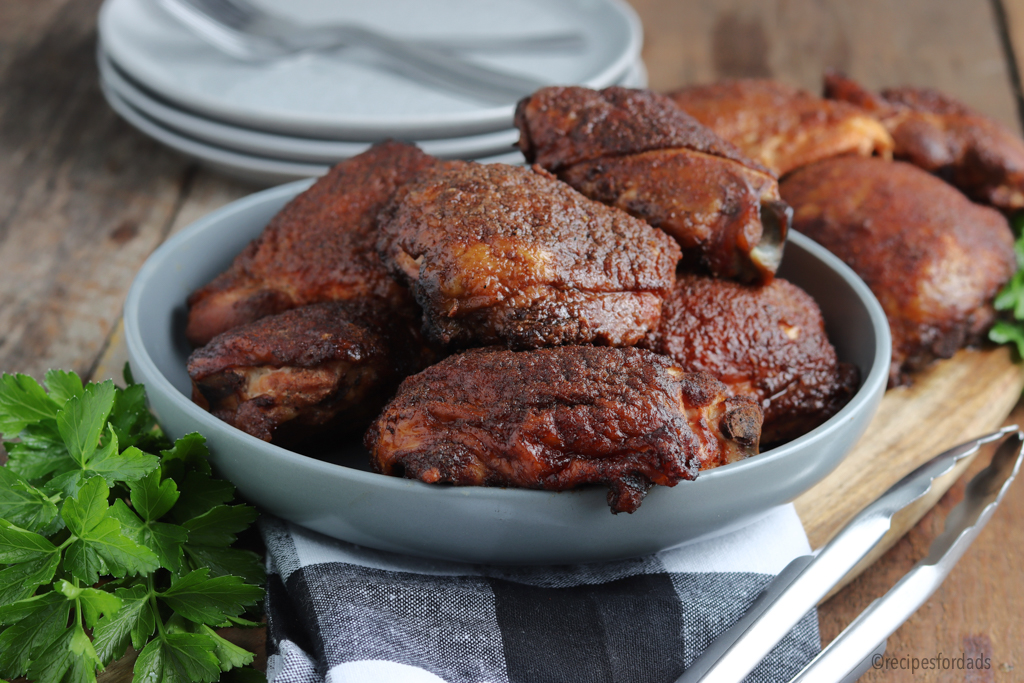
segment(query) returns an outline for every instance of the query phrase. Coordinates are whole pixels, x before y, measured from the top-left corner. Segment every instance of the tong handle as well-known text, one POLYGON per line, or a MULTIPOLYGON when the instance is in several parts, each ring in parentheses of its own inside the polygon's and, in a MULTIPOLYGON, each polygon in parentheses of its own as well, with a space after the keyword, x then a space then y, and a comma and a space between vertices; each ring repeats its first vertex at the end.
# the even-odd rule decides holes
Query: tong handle
POLYGON ((928 555, 909 572, 884 596, 876 600, 863 612, 790 683, 834 683, 836 672, 852 671, 866 657, 870 657, 880 638, 887 638, 916 611, 937 589, 991 517, 1020 469, 1024 433, 1018 431, 1002 443, 988 466, 973 478, 967 487, 964 498, 948 515, 944 531, 932 544, 928 555))
MULTIPOLYGON (((934 480, 950 471, 961 460, 976 452, 982 446, 1018 429, 1013 425, 969 441, 932 458, 899 481, 851 520, 814 558, 797 565, 798 557, 768 589, 772 595, 762 600, 756 613, 744 618, 718 638, 675 683, 740 683, 746 676, 798 622, 811 609, 878 543, 890 528, 893 515, 928 492, 934 480)), ((868 650, 844 672, 853 669, 871 650, 868 650)), ((873 649, 886 634, 879 634, 870 645, 873 649)))

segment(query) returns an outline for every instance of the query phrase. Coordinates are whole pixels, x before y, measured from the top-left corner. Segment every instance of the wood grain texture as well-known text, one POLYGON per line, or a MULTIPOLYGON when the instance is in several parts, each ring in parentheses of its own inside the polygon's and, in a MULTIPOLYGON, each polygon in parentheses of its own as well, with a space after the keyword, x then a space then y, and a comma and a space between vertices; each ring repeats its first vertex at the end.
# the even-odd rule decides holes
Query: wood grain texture
POLYGON ((1007 45, 1007 59, 1012 60, 1016 73, 1016 80, 1014 84, 1014 93, 1017 98, 1019 116, 1024 120, 1024 85, 1021 81, 1024 70, 1024 0, 993 0, 997 10, 1001 9, 1004 34, 1007 45))
POLYGON ((0 260, 0 370, 26 372, 37 376, 50 367, 66 367, 87 374, 118 317, 127 286, 145 257, 164 238, 188 175, 187 162, 131 130, 102 101, 95 72, 95 18, 99 3, 94 0, 79 0, 61 3, 3 3, 3 47, 0 58, 0 260))
MULTIPOLYGON (((813 548, 822 547, 860 510, 924 461, 954 445, 997 428, 1016 404, 1024 387, 1024 370, 1012 360, 1008 347, 989 350, 962 350, 952 359, 936 363, 926 371, 915 375, 913 386, 889 390, 866 433, 836 470, 795 502, 813 548)), ((916 519, 903 527, 904 533, 916 519)))
MULTIPOLYGON (((193 181, 188 186, 184 192, 166 235, 171 236, 207 214, 231 202, 259 189, 258 187, 224 177, 216 173, 199 168, 193 181)), ((110 334, 107 342, 93 368, 91 375, 93 382, 111 379, 123 386, 122 372, 128 357, 122 322, 119 317, 116 325, 110 334)))
POLYGON ((773 77, 820 93, 822 70, 828 67, 837 68, 873 88, 906 84, 940 88, 1017 130, 1021 130, 991 5, 981 0, 906 0, 901 2, 825 0, 717 0, 708 3, 697 0, 630 0, 644 21, 645 37, 644 58, 650 73, 650 87, 661 90, 724 78, 747 77, 773 77))

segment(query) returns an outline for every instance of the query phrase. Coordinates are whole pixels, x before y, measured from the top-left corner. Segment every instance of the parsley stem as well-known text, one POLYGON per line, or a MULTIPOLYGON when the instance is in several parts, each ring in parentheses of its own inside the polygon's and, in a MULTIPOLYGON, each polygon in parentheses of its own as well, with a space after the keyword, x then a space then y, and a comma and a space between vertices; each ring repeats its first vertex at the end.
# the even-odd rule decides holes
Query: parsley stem
POLYGON ((156 600, 156 593, 152 574, 146 577, 148 587, 150 604, 154 614, 158 632, 162 639, 166 636, 162 619, 160 615, 158 604, 156 600))
MULTIPOLYGON (((73 534, 67 538, 59 547, 58 545, 57 551, 59 552, 63 550, 79 538, 73 534)), ((75 579, 75 584, 77 588, 77 579, 75 579)))
MULTIPOLYGON (((80 597, 75 597, 75 604, 76 620, 78 621, 79 627, 84 629, 84 621, 80 597)), ((76 589, 79 588, 79 579, 75 577, 72 577, 72 584, 76 589)))

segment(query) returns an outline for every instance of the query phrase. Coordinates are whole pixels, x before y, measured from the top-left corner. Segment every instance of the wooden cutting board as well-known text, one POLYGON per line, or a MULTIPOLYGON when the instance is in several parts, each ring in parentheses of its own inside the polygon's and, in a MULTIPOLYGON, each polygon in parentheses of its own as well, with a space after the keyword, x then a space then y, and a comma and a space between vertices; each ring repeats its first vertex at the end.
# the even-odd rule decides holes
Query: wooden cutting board
MULTIPOLYGON (((795 501, 795 506, 807 532, 812 548, 820 548, 841 530, 850 519, 893 484, 926 460, 950 447, 998 428, 1019 400, 1024 389, 1024 366, 1014 362, 1009 347, 980 350, 962 350, 953 358, 939 362, 915 377, 913 386, 887 390, 876 416, 859 442, 835 471, 795 501)), ((968 458, 948 475, 936 481, 930 494, 899 514, 882 543, 852 571, 833 593, 854 578, 904 535, 927 512, 966 469, 973 458, 968 458)))

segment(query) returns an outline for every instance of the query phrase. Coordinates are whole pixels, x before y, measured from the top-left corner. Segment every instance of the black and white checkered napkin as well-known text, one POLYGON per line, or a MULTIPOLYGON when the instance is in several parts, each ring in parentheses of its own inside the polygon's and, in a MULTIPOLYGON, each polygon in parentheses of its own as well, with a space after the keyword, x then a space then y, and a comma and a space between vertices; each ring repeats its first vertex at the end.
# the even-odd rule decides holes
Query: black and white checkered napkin
MULTIPOLYGON (((792 506, 783 506, 737 532, 644 558, 595 564, 551 567, 497 567, 459 564, 403 556, 344 543, 265 515, 260 526, 268 551, 268 678, 271 683, 515 683, 620 682, 667 683, 675 680, 716 636, 738 619, 776 573, 797 556, 809 553, 807 538, 792 506)), ((810 612, 747 679, 761 682, 790 680, 820 649, 816 612, 810 612)))

